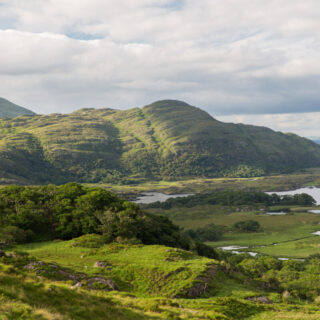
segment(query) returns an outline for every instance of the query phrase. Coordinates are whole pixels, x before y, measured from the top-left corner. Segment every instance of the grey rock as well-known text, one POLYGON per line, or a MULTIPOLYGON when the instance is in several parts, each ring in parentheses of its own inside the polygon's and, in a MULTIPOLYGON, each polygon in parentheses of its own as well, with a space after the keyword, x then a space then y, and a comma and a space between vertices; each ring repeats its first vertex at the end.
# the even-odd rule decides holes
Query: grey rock
POLYGON ((100 277, 96 277, 88 279, 88 287, 91 289, 101 289, 106 291, 117 290, 118 290, 117 286, 111 279, 107 279, 100 277))
POLYGON ((260 303, 267 304, 272 304, 272 301, 267 298, 268 297, 262 296, 258 296, 260 297, 252 297, 246 298, 246 300, 260 303))
POLYGON ((78 282, 69 288, 74 289, 76 289, 82 287, 82 283, 80 282, 78 282))
POLYGON ((94 267, 99 268, 107 268, 105 267, 109 266, 106 262, 102 261, 98 261, 94 263, 94 267))
POLYGON ((33 270, 39 267, 39 266, 43 266, 46 264, 42 261, 34 261, 32 262, 31 262, 23 267, 25 269, 29 270, 33 270))

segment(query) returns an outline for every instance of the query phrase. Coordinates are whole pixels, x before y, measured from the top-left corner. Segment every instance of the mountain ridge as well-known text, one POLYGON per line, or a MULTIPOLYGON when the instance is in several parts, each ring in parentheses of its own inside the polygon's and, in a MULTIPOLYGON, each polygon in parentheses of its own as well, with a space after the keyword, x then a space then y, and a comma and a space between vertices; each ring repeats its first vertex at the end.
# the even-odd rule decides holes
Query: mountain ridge
POLYGON ((36 114, 32 111, 28 109, 15 104, 4 98, 0 97, 0 118, 12 118, 17 117, 23 115, 34 115, 36 114))
POLYGON ((192 177, 210 177, 233 176, 248 177, 276 173, 283 173, 310 167, 320 167, 320 146, 311 141, 293 134, 286 134, 274 131, 268 128, 249 125, 220 122, 204 111, 177 100, 162 100, 140 108, 134 108, 126 110, 85 108, 66 114, 36 115, 11 119, 0 119, 0 183, 61 183, 69 181, 114 183, 121 182, 129 183, 141 179, 180 179, 192 177))

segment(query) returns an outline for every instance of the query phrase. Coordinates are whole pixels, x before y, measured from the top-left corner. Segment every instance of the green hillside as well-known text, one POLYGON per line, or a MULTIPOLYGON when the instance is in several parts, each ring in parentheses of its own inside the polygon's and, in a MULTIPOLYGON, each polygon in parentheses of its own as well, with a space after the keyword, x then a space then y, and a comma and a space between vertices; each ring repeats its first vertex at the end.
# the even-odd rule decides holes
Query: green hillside
POLYGON ((161 246, 130 245, 114 243, 96 248, 75 245, 78 239, 69 241, 33 243, 18 246, 19 252, 5 252, 0 259, 0 320, 18 319, 27 320, 63 320, 110 319, 127 320, 131 319, 214 320, 286 320, 320 319, 318 288, 319 272, 311 276, 310 270, 319 270, 319 259, 308 262, 297 262, 293 260, 282 262, 270 257, 262 257, 257 259, 241 256, 228 262, 199 257, 187 251, 161 246), (277 288, 277 277, 289 282, 277 288))
MULTIPOLYGON (((127 320, 132 319, 249 320, 320 319, 320 258, 313 249, 302 260, 292 259, 284 261, 260 253, 254 258, 249 253, 235 254, 213 249, 191 238, 164 216, 154 215, 102 188, 92 188, 75 183, 58 186, 8 186, 0 189, 0 320, 63 320, 110 319, 127 320)), ((317 236, 313 235, 313 239, 303 238, 306 242, 295 248, 300 250, 308 244, 319 248, 317 236)), ((246 200, 243 193, 238 193, 241 201, 247 205, 259 195, 251 193, 246 200)), ((308 219, 309 224, 319 218, 300 218, 299 232, 308 219)), ((229 220, 235 218, 234 214, 220 214, 229 220)), ((263 241, 259 231, 253 235, 263 241)), ((318 223, 312 223, 312 227, 315 231, 318 223)), ((290 218, 297 224, 297 217, 290 218)), ((224 207, 231 213, 232 207, 224 207)), ((249 214, 238 210, 237 214, 249 214)), ((307 228, 311 231, 311 224, 307 228)))
POLYGON ((12 118, 17 117, 23 115, 34 115, 35 113, 30 110, 27 109, 19 106, 5 99, 0 97, 0 117, 3 118, 12 118))
POLYGON ((116 183, 120 181, 128 183, 142 179, 177 179, 193 177, 209 177, 232 176, 248 177, 274 173, 284 173, 308 167, 320 167, 320 146, 309 140, 290 134, 275 132, 267 128, 238 124, 229 124, 218 121, 205 112, 180 101, 164 100, 141 108, 135 108, 123 111, 111 109, 82 109, 70 114, 37 115, 0 121, 0 183, 58 183, 68 181, 116 183))

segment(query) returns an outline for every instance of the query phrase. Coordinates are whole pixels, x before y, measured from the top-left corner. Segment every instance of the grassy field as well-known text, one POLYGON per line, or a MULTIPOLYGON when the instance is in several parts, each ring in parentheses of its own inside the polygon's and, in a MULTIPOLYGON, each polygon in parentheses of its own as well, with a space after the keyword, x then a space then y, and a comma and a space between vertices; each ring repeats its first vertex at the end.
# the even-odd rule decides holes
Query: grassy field
POLYGON ((170 194, 177 193, 203 193, 217 190, 228 189, 237 189, 261 191, 272 191, 291 190, 305 186, 315 186, 320 187, 320 168, 314 168, 312 169, 307 169, 299 173, 280 175, 251 178, 216 178, 208 179, 204 178, 175 181, 151 181, 135 184, 126 185, 106 184, 94 184, 108 189, 120 194, 136 194, 147 191, 157 191, 170 194))
POLYGON ((145 246, 113 244, 94 249, 74 246, 74 241, 35 243, 16 247, 33 255, 32 261, 43 261, 39 268, 30 271, 24 266, 27 258, 0 258, 0 319, 51 320, 117 319, 121 320, 130 319, 198 319, 235 320, 249 319, 253 320, 270 319, 320 319, 320 309, 317 305, 297 300, 287 304, 282 301, 281 294, 265 291, 231 278, 222 271, 218 271, 209 283, 209 289, 204 296, 192 299, 173 296, 182 289, 190 289, 192 285, 201 283, 206 269, 214 267, 220 270, 224 270, 218 261, 196 256, 186 251, 160 246, 145 246), (117 283, 117 290, 107 292, 98 288, 90 289, 85 287, 86 280, 82 280, 84 286, 72 289, 74 281, 58 278, 59 270, 64 270, 65 274, 81 274, 83 278, 107 277, 117 283), (246 299, 250 297, 262 297, 267 297, 273 304, 260 304, 246 299), (94 268, 93 264, 97 261, 107 262, 108 268, 94 268))
MULTIPOLYGON (((225 233, 220 241, 206 243, 214 247, 218 247, 235 245, 240 246, 248 246, 252 248, 247 250, 280 257, 307 257, 312 254, 320 254, 320 237, 312 234, 314 232, 320 230, 320 215, 303 212, 311 208, 305 207, 290 207, 291 213, 284 215, 268 215, 261 213, 258 207, 256 211, 238 212, 239 208, 222 206, 211 206, 207 205, 190 208, 173 208, 169 210, 162 210, 158 212, 167 216, 177 224, 185 229, 194 229, 202 227, 212 223, 223 226, 232 227, 237 221, 252 220, 258 221, 262 230, 254 233, 238 232, 234 230, 225 233), (266 246, 259 248, 254 248, 257 246, 266 246)), ((152 209, 151 212, 156 212, 156 209, 152 209)))

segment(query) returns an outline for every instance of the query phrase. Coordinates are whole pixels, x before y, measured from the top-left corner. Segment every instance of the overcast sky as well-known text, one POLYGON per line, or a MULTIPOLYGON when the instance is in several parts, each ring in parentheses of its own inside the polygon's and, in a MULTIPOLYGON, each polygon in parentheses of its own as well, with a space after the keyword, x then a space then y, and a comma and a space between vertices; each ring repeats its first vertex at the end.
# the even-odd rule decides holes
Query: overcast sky
POLYGON ((40 113, 69 112, 82 107, 110 107, 123 109, 147 104, 160 99, 179 99, 202 108, 218 119, 225 121, 250 123, 267 126, 277 130, 294 132, 306 136, 320 136, 319 122, 320 116, 320 0, 116 0, 0 0, 0 96, 40 113))

